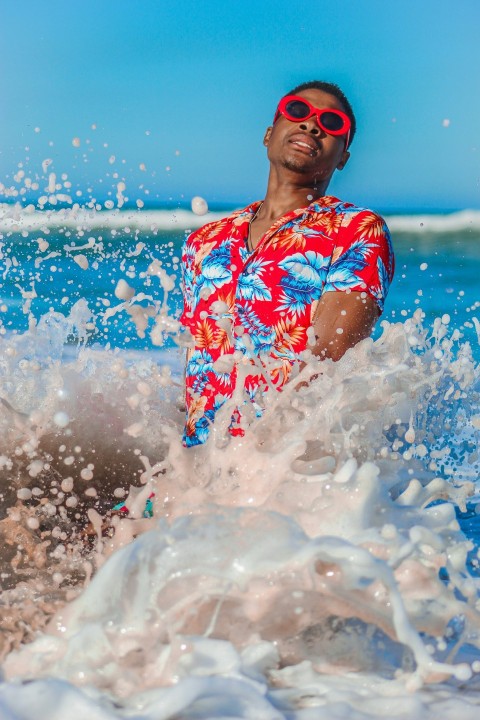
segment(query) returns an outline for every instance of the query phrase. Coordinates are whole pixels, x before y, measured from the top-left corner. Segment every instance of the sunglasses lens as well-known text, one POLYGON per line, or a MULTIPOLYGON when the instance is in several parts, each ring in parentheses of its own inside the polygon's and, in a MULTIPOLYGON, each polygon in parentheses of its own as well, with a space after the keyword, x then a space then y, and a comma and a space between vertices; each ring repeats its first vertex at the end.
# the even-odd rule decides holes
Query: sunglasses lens
POLYGON ((322 113, 320 117, 325 130, 329 130, 334 132, 338 132, 342 129, 344 125, 344 121, 341 116, 336 113, 327 111, 322 113))
POLYGON ((307 104, 299 100, 294 100, 287 103, 285 107, 286 112, 293 118, 300 120, 306 118, 310 114, 310 110, 307 104))

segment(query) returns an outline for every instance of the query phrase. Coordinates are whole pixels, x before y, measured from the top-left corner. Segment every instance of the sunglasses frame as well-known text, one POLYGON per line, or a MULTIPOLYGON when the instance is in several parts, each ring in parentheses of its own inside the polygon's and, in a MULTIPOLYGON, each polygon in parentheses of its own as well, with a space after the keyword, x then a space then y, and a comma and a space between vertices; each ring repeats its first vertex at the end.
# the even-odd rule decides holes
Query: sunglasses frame
POLYGON ((288 121, 299 123, 308 120, 315 115, 318 126, 328 135, 337 136, 346 135, 345 149, 347 149, 349 144, 351 125, 350 118, 342 111, 335 108, 324 108, 320 109, 313 106, 309 101, 302 97, 293 95, 287 95, 281 99, 278 105, 273 121, 274 124, 281 113, 288 121), (336 131, 328 129, 321 120, 321 115, 326 112, 330 112, 340 117, 343 122, 342 127, 336 131), (308 108, 309 114, 304 117, 300 118, 295 117, 289 114, 286 107, 291 102, 301 102, 308 108))

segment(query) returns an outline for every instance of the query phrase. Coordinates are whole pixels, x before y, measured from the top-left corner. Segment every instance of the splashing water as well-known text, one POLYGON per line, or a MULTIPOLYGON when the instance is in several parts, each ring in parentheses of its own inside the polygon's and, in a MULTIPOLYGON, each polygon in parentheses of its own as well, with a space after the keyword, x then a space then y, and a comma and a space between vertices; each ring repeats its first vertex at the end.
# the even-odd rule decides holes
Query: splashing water
MULTIPOLYGON (((478 496, 479 370, 469 343, 442 317, 429 326, 420 309, 402 323, 383 323, 380 338, 365 340, 337 363, 323 362, 320 375, 306 388, 292 381, 282 393, 266 393, 263 419, 252 422, 244 438, 231 438, 227 431, 231 409, 224 406, 205 448, 181 448, 181 351, 170 343, 185 344, 171 302, 176 293, 174 246, 166 260, 159 248, 135 240, 136 275, 127 264, 110 276, 110 300, 92 310, 93 291, 70 298, 63 308, 35 314, 42 269, 52 260, 60 267, 65 252, 79 272, 97 274, 119 254, 97 238, 59 251, 53 239, 37 239, 30 260, 33 276, 23 277, 18 304, 29 325, 14 332, 4 325, 0 362, 0 461, 4 517, 0 522, 2 540, 1 645, 5 681, 0 687, 0 706, 8 717, 53 718, 64 702, 70 718, 172 718, 177 717, 314 718, 391 716, 394 704, 397 718, 436 717, 442 701, 442 717, 474 717, 480 660, 478 573, 475 518, 478 496), (116 350, 90 342, 93 332, 107 332, 112 323, 128 324, 140 338, 147 336, 160 351, 116 350), (108 515, 118 499, 127 499, 130 517, 108 515), (154 518, 142 517, 145 500, 155 492, 154 518)), ((12 250, 7 273, 15 273, 12 250)))

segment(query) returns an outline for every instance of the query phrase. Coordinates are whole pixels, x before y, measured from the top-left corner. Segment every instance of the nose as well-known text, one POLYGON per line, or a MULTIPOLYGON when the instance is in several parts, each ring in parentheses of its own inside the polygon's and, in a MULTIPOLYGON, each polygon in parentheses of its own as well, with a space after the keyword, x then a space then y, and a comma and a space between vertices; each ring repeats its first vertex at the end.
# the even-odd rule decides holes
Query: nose
POLYGON ((309 118, 308 120, 304 120, 300 123, 300 127, 304 132, 308 132, 312 135, 320 135, 321 131, 317 124, 316 118, 309 118))
POLYGON ((301 122, 300 127, 303 131, 311 133, 313 135, 320 135, 321 130, 316 121, 316 118, 313 117, 308 119, 301 122))

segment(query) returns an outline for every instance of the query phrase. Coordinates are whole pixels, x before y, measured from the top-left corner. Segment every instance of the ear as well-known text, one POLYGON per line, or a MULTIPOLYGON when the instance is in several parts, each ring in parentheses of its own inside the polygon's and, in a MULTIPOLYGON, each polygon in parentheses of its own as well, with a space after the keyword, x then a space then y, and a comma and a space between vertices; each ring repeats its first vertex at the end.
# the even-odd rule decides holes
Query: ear
POLYGON ((341 170, 344 168, 348 161, 350 157, 350 153, 349 152, 345 150, 342 155, 342 157, 339 163, 337 164, 336 169, 341 170))
POLYGON ((270 126, 266 128, 265 134, 263 140, 263 142, 264 146, 268 147, 268 146, 273 128, 274 127, 270 126))

